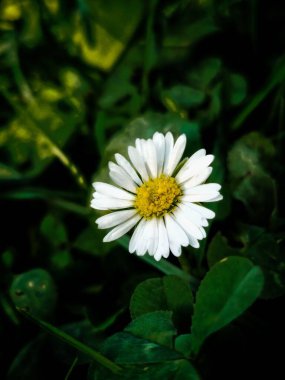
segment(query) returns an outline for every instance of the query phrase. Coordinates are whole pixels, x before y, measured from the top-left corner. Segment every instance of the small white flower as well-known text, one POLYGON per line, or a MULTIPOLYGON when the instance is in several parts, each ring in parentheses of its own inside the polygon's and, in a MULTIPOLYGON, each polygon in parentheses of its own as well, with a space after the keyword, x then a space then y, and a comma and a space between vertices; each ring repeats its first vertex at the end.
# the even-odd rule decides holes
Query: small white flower
POLYGON ((93 184, 95 190, 90 206, 99 210, 118 210, 98 218, 96 222, 100 229, 115 227, 104 237, 103 242, 109 242, 119 238, 135 227, 129 246, 130 253, 136 252, 139 257, 147 252, 157 260, 169 257, 170 250, 176 257, 181 256, 181 248, 190 245, 195 248, 199 247, 199 241, 207 236, 204 228, 208 225, 207 219, 214 218, 215 213, 199 204, 201 202, 212 202, 221 200, 222 196, 219 192, 221 188, 220 184, 212 183, 204 184, 212 171, 210 165, 214 159, 214 155, 206 155, 206 151, 202 149, 193 154, 178 171, 177 167, 186 147, 186 135, 181 135, 174 144, 173 136, 169 131, 166 135, 156 132, 151 140, 136 139, 135 146, 128 146, 128 153, 130 162, 120 154, 115 154, 116 163, 109 162, 109 175, 117 186, 99 182, 93 184))

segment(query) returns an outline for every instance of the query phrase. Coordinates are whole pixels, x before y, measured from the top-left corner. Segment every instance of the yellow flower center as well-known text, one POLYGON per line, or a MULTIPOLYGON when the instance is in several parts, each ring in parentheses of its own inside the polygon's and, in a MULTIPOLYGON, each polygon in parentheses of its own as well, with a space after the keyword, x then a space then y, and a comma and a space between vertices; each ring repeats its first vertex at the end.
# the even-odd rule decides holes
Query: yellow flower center
POLYGON ((174 178, 163 175, 162 174, 159 178, 151 179, 140 186, 137 190, 137 194, 136 199, 134 205, 140 215, 147 219, 153 216, 159 217, 164 215, 172 210, 176 205, 182 192, 176 182, 174 178))

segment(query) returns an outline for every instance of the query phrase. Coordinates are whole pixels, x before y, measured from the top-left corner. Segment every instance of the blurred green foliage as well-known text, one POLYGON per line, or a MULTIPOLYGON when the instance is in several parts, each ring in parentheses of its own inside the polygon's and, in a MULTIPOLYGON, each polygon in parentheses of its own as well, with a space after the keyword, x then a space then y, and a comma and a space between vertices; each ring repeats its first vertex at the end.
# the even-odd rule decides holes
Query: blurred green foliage
POLYGON ((268 374, 268 378, 279 378, 283 360, 277 348, 285 337, 284 324, 285 271, 284 160, 285 80, 284 5, 276 0, 146 0, 94 0, 0 0, 0 200, 2 220, 0 246, 0 378, 29 380, 34 379, 159 379, 192 380, 256 378, 268 374), (148 138, 156 131, 171 132, 176 136, 185 132, 188 141, 186 157, 203 147, 215 155, 211 180, 222 184, 223 202, 209 205, 217 214, 207 229, 207 237, 197 251, 186 247, 181 258, 155 263, 149 257, 142 261, 126 252, 127 238, 108 244, 102 244, 103 232, 98 230, 94 222, 96 216, 89 206, 93 180, 108 181, 107 164, 117 152, 126 155, 126 149, 137 137, 148 138))

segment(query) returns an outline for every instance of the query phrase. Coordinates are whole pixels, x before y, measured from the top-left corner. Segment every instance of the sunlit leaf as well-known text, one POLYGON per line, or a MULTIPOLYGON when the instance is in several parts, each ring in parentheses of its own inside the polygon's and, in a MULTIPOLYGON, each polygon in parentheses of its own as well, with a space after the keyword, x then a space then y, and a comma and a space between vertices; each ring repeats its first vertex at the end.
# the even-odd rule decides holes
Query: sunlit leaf
POLYGON ((130 2, 125 0, 119 4, 113 0, 106 3, 101 0, 95 4, 90 1, 87 2, 89 11, 89 15, 91 22, 91 32, 96 44, 91 45, 85 32, 83 21, 79 13, 74 15, 74 25, 71 37, 72 43, 84 61, 91 65, 107 71, 109 71, 125 49, 126 45, 133 34, 140 20, 142 13, 142 3, 138 0, 130 2), (128 14, 132 15, 131 19, 128 14), (125 11, 127 8, 128 12, 125 11))

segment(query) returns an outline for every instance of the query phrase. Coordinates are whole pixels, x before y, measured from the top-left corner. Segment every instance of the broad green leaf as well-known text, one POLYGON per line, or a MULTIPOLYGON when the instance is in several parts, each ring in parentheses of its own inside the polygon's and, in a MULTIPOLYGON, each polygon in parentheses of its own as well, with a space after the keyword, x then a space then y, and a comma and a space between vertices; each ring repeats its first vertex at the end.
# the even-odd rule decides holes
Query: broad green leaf
POLYGON ((175 340, 175 347, 176 351, 183 353, 186 357, 191 355, 192 351, 192 338, 191 334, 182 334, 178 336, 177 337, 175 340))
POLYGON ((136 318, 142 315, 153 311, 166 310, 172 311, 174 323, 178 326, 185 326, 191 318, 193 306, 193 298, 191 290, 188 283, 176 276, 164 276, 166 277, 149 279, 138 285, 131 298, 130 307, 132 318, 136 318))
POLYGON ((2 262, 4 267, 8 269, 10 269, 13 265, 15 261, 15 255, 13 251, 11 250, 7 250, 2 253, 1 254, 1 262, 2 262))
POLYGON ((240 236, 244 244, 244 247, 241 253, 251 259, 253 263, 260 266, 264 275, 264 286, 261 297, 266 299, 271 298, 275 298, 284 294, 285 290, 285 261, 282 248, 282 244, 278 241, 278 237, 268 233, 263 229, 255 226, 245 225, 242 229, 240 236))
POLYGON ((173 337, 176 331, 173 325, 172 318, 172 313, 167 311, 155 311, 153 312, 144 314, 134 319, 125 329, 125 331, 131 333, 136 336, 141 338, 146 339, 164 346, 170 347, 171 348, 173 344, 173 337))
POLYGON ((106 340, 103 349, 104 354, 120 365, 136 365, 150 363, 158 363, 171 360, 179 359, 182 355, 166 347, 159 345, 149 340, 140 338, 126 332, 121 332, 114 335, 106 340))
POLYGON ((90 226, 83 230, 76 239, 74 243, 73 242, 73 247, 84 252, 89 253, 93 255, 100 256, 104 255, 112 250, 116 246, 116 242, 108 244, 103 243, 103 238, 106 234, 106 231, 99 230, 94 224, 94 227, 90 226))
POLYGON ((190 84, 204 90, 204 91, 208 90, 211 85, 212 81, 218 76, 222 68, 222 61, 218 58, 209 58, 200 63, 198 67, 188 73, 187 78, 190 84))
POLYGON ((163 42, 163 47, 169 47, 173 46, 178 47, 187 47, 192 46, 196 43, 201 40, 205 37, 218 31, 218 27, 213 18, 214 17, 207 16, 199 19, 194 20, 189 24, 189 20, 186 25, 184 23, 179 25, 176 30, 172 29, 170 33, 166 36, 163 42))
MULTIPOLYGON (((123 368, 123 372, 120 377, 110 377, 110 379, 136 379, 145 380, 153 378, 161 379, 159 378, 182 380, 186 379, 193 380, 198 380, 199 377, 195 369, 190 363, 182 358, 181 354, 164 345, 165 341, 172 344, 168 339, 173 340, 174 329, 171 323, 171 314, 167 312, 154 312, 142 315, 135 320, 126 328, 124 332, 118 333, 107 339, 103 348, 103 352, 123 368)), ((106 378, 107 374, 105 370, 101 369, 97 370, 92 366, 89 375, 90 380, 95 379, 100 380, 106 378)))
POLYGON ((229 98, 228 100, 231 105, 238 105, 246 98, 247 92, 247 83, 244 77, 238 74, 230 74, 229 77, 229 90, 228 88, 229 95, 228 93, 229 98))
POLYGON ((133 319, 139 316, 153 311, 164 310, 168 310, 167 305, 166 298, 164 290, 163 281, 161 278, 153 278, 144 281, 137 286, 132 296, 130 303, 130 309, 131 315, 133 319))
POLYGON ((218 232, 211 241, 208 248, 207 255, 207 259, 209 267, 213 267, 212 266, 226 257, 233 256, 237 256, 241 255, 240 250, 230 247, 225 237, 219 232, 218 232))
POLYGON ((82 17, 79 11, 75 13, 71 22, 73 23, 72 34, 65 36, 67 40, 71 37, 72 46, 69 47, 77 51, 81 57, 86 63, 104 70, 109 71, 119 58, 136 29, 141 18, 143 9, 143 4, 139 0, 131 1, 125 0, 119 3, 115 0, 108 1, 108 4, 102 0, 96 2, 96 4, 89 0, 86 4, 88 8, 88 19, 90 27, 90 37, 96 42, 90 41, 84 27, 86 22, 82 17))
POLYGON ((193 366, 189 361, 182 359, 177 360, 173 360, 155 364, 149 363, 147 365, 125 366, 124 369, 123 374, 119 376, 110 375, 108 376, 106 370, 101 369, 97 370, 94 366, 91 367, 89 373, 88 380, 102 380, 107 378, 107 375, 109 380, 114 380, 118 379, 129 380, 134 380, 132 379, 141 380, 159 379, 170 380, 199 380, 200 378, 196 370, 193 366))
POLYGON ((41 233, 46 239, 49 245, 50 251, 49 259, 52 267, 56 270, 61 270, 65 269, 71 265, 73 261, 71 254, 68 248, 68 238, 66 228, 64 224, 52 214, 48 214, 43 220, 40 226, 41 233))
POLYGON ((43 220, 40 227, 40 230, 43 235, 49 242, 55 246, 60 246, 68 241, 67 233, 65 225, 54 216, 52 214, 48 214, 43 220))
POLYGON ((186 85, 176 85, 169 89, 164 90, 162 94, 162 99, 167 105, 167 101, 169 100, 175 103, 176 106, 180 109, 189 109, 194 108, 202 104, 205 99, 205 94, 201 91, 186 85))
POLYGON ((85 184, 84 179, 78 169, 66 154, 62 151, 62 147, 67 143, 74 131, 75 127, 82 117, 82 114, 72 108, 62 112, 55 105, 39 99, 35 100, 32 96, 25 108, 21 103, 10 94, 4 90, 3 94, 8 102, 14 109, 15 115, 9 122, 7 126, 0 131, 0 145, 8 156, 12 166, 16 168, 25 168, 21 175, 32 176, 38 175, 50 162, 53 158, 57 157, 64 166, 71 172, 73 176, 82 187, 85 184))
POLYGON ((254 265, 247 259, 239 257, 230 257, 225 259, 213 266, 202 281, 197 293, 192 324, 192 338, 193 352, 197 354, 203 343, 208 336, 222 328, 239 316, 252 304, 261 293, 263 286, 263 276, 260 268, 254 265))
POLYGON ((243 137, 234 144, 228 155, 228 166, 231 182, 231 187, 235 198, 244 203, 251 221, 256 224, 265 224, 270 218, 276 202, 276 185, 274 180, 267 171, 267 167, 271 167, 271 162, 275 155, 275 148, 271 142, 258 132, 253 132, 243 137))
POLYGON ((55 307, 57 297, 57 293, 54 281, 48 272, 43 269, 34 269, 16 276, 15 277, 10 288, 10 295, 15 306, 28 312, 36 317, 43 318, 51 317, 55 307))

